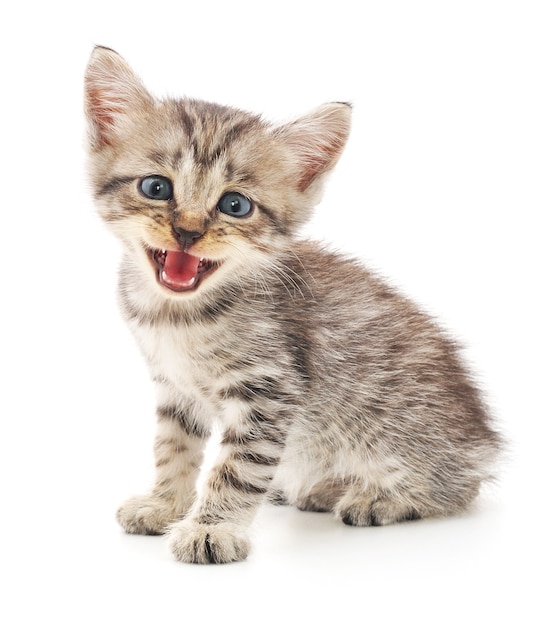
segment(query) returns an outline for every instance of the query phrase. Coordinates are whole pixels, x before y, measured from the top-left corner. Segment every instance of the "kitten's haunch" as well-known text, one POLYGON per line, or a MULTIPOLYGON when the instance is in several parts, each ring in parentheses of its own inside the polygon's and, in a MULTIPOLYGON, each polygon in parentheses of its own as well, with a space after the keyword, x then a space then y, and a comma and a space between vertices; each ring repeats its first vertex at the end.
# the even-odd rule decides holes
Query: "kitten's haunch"
POLYGON ((329 103, 292 122, 274 127, 251 113, 192 99, 155 99, 118 54, 101 46, 94 50, 86 72, 85 103, 88 121, 91 182, 100 215, 124 244, 119 292, 122 311, 145 357, 158 393, 155 486, 148 495, 130 499, 118 511, 118 520, 128 533, 168 533, 175 558, 191 563, 226 562, 244 559, 249 551, 248 526, 264 500, 287 502, 303 510, 332 512, 347 525, 370 526, 456 513, 467 507, 491 473, 501 447, 501 437, 492 428, 486 410, 454 346, 429 317, 354 260, 329 252, 317 244, 295 236, 321 198, 322 184, 340 156, 349 133, 351 109, 346 103, 329 103), (215 422, 223 431, 219 456, 199 494, 195 490, 204 447, 215 422))

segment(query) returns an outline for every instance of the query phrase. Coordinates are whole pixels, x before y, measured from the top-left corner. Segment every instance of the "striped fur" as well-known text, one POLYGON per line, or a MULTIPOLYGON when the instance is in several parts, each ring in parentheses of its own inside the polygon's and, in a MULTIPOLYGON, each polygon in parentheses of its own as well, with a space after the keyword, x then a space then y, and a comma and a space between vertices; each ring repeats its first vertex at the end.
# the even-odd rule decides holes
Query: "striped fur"
POLYGON ((124 245, 119 288, 122 311, 150 368, 158 394, 155 486, 147 496, 128 500, 118 512, 119 522, 128 533, 169 533, 172 550, 178 560, 201 563, 243 560, 249 551, 248 527, 263 500, 284 500, 304 510, 331 511, 350 525, 375 525, 455 513, 467 507, 491 472, 502 443, 453 344, 426 315, 355 261, 296 238, 297 229, 308 220, 321 195, 323 181, 339 157, 348 135, 350 107, 340 103, 328 104, 291 123, 275 127, 250 113, 194 100, 155 100, 116 52, 99 47, 93 52, 86 76, 86 110, 89 123, 91 181, 100 214, 124 245), (209 273, 192 290, 174 292, 156 278, 155 254, 180 249, 175 234, 180 229, 197 234, 182 251, 208 260, 209 273), (222 432, 220 453, 199 494, 195 491, 204 448, 215 423, 222 432), (232 190, 251 200, 253 210, 241 219, 218 211, 218 200, 232 190), (140 179, 155 175, 171 180, 173 192, 166 200, 153 200, 140 193, 140 179))

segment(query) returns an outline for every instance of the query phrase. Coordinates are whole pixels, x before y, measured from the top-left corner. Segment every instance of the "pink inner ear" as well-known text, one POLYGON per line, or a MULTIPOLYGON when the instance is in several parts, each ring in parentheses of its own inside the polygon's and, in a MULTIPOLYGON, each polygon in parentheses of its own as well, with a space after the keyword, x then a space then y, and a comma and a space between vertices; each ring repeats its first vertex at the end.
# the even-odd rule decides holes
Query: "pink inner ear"
POLYGON ((299 191, 303 192, 322 174, 332 169, 341 154, 349 134, 350 120, 350 108, 340 103, 333 103, 321 107, 312 114, 299 119, 283 129, 282 136, 296 157, 299 166, 297 187, 299 191))
POLYGON ((324 172, 329 165, 333 162, 337 152, 333 152, 328 145, 323 144, 319 146, 318 145, 319 151, 308 154, 306 156, 302 173, 298 183, 298 188, 301 192, 305 191, 318 175, 324 172))
POLYGON ((133 112, 141 110, 151 102, 151 97, 123 59, 112 50, 106 48, 98 47, 93 52, 85 77, 85 95, 88 117, 94 128, 94 142, 101 145, 114 145, 118 139, 118 134, 125 122, 125 118, 129 118, 133 112))
POLYGON ((90 116, 98 131, 98 139, 102 145, 111 145, 115 117, 124 111, 125 103, 123 99, 117 100, 113 93, 108 96, 102 89, 89 84, 87 87, 87 95, 89 106, 90 116))

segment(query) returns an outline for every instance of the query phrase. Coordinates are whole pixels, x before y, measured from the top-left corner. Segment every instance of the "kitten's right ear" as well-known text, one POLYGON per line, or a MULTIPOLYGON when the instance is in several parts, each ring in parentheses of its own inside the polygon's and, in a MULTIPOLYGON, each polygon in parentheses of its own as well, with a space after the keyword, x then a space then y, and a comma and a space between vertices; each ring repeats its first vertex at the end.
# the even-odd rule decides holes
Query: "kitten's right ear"
POLYGON ((142 83, 121 56, 111 49, 99 46, 92 51, 85 75, 85 110, 89 123, 89 135, 92 146, 96 148, 112 145, 122 138, 130 121, 144 113, 146 109, 152 107, 153 99, 142 83))
POLYGON ((304 192, 324 174, 330 171, 335 165, 343 150, 349 134, 351 118, 351 105, 347 103, 336 102, 322 105, 314 111, 288 124, 277 129, 276 135, 287 145, 290 154, 294 160, 298 178, 297 187, 299 191, 304 192))

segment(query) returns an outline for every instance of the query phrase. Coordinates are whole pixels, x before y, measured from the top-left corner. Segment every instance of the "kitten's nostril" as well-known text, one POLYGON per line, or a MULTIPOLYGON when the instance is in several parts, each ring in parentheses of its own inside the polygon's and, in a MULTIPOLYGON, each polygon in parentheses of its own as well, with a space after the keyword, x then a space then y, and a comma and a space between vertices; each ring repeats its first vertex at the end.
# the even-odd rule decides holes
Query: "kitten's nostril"
POLYGON ((173 227, 173 232, 176 239, 182 249, 190 248, 196 240, 202 237, 203 233, 196 231, 191 231, 178 227, 173 227))

